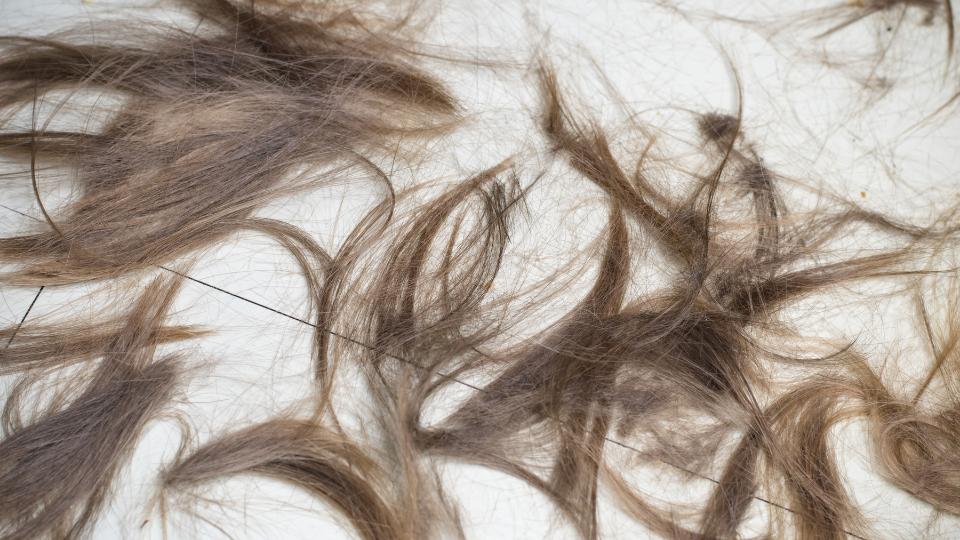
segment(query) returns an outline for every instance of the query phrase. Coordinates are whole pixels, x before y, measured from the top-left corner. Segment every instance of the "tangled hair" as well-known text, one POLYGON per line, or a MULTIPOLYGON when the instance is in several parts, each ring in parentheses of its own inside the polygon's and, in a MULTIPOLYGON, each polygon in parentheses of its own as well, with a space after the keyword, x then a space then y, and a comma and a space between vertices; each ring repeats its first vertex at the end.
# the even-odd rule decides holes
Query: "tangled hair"
POLYGON ((25 539, 49 536, 60 538, 84 538, 105 501, 124 458, 130 454, 146 424, 160 413, 174 394, 180 375, 180 360, 175 356, 155 356, 159 344, 198 336, 198 332, 181 327, 162 327, 162 321, 179 288, 179 280, 158 279, 149 285, 131 309, 114 320, 93 321, 83 327, 50 328, 38 327, 22 333, 4 349, 0 359, 4 373, 25 372, 4 410, 6 436, 0 443, 0 529, 4 538, 25 539), (71 383, 79 388, 76 396, 53 396, 53 403, 43 415, 27 423, 20 422, 14 408, 32 380, 45 373, 67 369, 73 363, 81 370, 71 383))
MULTIPOLYGON (((783 190, 784 179, 766 163, 742 126, 742 101, 733 115, 714 111, 695 115, 699 166, 689 167, 647 130, 637 129, 642 145, 623 144, 570 93, 544 54, 535 63, 537 137, 559 169, 599 200, 600 230, 591 246, 533 285, 516 279, 518 245, 538 218, 530 202, 550 179, 546 169, 530 173, 522 152, 443 186, 427 183, 399 190, 381 161, 415 150, 408 145, 454 130, 460 106, 451 92, 417 63, 423 57, 401 32, 405 24, 334 6, 194 0, 182 2, 203 22, 195 32, 159 27, 95 44, 74 38, 2 38, 0 109, 9 121, 31 108, 31 128, 0 132, 0 151, 23 165, 44 218, 35 232, 0 238, 1 285, 57 286, 159 273, 121 315, 55 324, 30 321, 0 331, 0 374, 15 378, 6 396, 0 452, 0 534, 5 538, 80 538, 89 534, 141 432, 171 406, 186 372, 182 355, 162 353, 169 344, 205 336, 207 329, 164 323, 187 272, 171 266, 243 230, 264 234, 292 255, 306 283, 312 330, 312 392, 307 401, 264 420, 215 433, 204 441, 185 428, 179 452, 164 465, 156 488, 163 521, 170 501, 229 475, 257 475, 289 483, 333 505, 364 540, 465 537, 456 502, 446 495, 438 462, 473 463, 514 476, 543 493, 583 539, 600 538, 599 503, 607 495, 623 512, 664 538, 705 539, 743 537, 749 508, 757 499, 771 504, 766 536, 815 539, 869 536, 872 526, 848 491, 835 448, 834 430, 855 420, 866 425, 874 466, 890 483, 942 512, 960 516, 960 295, 955 270, 939 266, 960 231, 953 208, 930 224, 916 225, 837 199, 810 211, 797 208, 783 190), (867 282, 893 282, 909 294, 931 363, 916 388, 893 387, 858 343, 816 339, 788 316, 798 301, 867 282), (268 202, 336 181, 356 168, 386 186, 387 196, 367 210, 336 249, 329 249, 291 223, 257 215, 268 202), (45 95, 92 90, 121 99, 102 126, 91 130, 52 130, 38 115, 45 95), (640 493, 627 478, 638 467, 668 467, 713 484, 706 501, 672 506, 640 493), (39 185, 46 163, 69 170, 78 195, 59 209, 45 206, 39 185), (355 374, 368 397, 359 427, 343 419, 337 384, 355 374), (437 419, 432 407, 450 391, 468 386, 470 393, 437 419), (837 252, 836 242, 884 237, 884 248, 837 252), (55 375, 69 382, 38 399, 37 384, 55 375), (654 265, 662 280, 637 288, 639 272, 654 265), (614 463, 610 446, 632 450, 631 464, 614 463), (567 289, 578 281, 591 281, 573 302, 567 289), (546 316, 544 306, 557 299, 563 313, 546 316), (36 414, 23 418, 29 401, 37 400, 36 414), (930 292, 931 281, 948 293, 930 292)), ((953 42, 951 2, 861 2, 862 17, 902 4, 947 13, 953 42)))
POLYGON ((410 522, 397 512, 397 507, 381 497, 391 489, 383 481, 384 474, 375 461, 366 455, 364 450, 335 432, 328 431, 316 423, 291 420, 273 420, 225 436, 203 447, 177 463, 164 475, 164 484, 170 488, 182 488, 230 474, 253 473, 274 477, 292 483, 328 500, 348 517, 361 537, 367 540, 394 538, 416 538, 409 529, 410 522))
POLYGON ((1 239, 1 257, 24 266, 1 277, 4 283, 23 285, 53 285, 105 278, 143 269, 212 244, 238 228, 237 224, 273 198, 333 179, 352 168, 368 169, 382 175, 370 158, 394 149, 393 138, 440 130, 451 123, 455 104, 439 84, 405 63, 404 52, 345 11, 319 20, 300 20, 277 9, 259 10, 216 0, 186 3, 209 27, 196 32, 137 29, 136 43, 91 44, 26 38, 4 38, 0 77, 3 88, 0 105, 9 111, 59 89, 93 90, 124 99, 120 108, 98 132, 48 130, 38 124, 23 132, 5 132, 0 139, 1 151, 28 164, 36 191, 42 163, 53 163, 74 169, 80 195, 59 213, 51 214, 37 198, 50 229, 45 232, 1 239))

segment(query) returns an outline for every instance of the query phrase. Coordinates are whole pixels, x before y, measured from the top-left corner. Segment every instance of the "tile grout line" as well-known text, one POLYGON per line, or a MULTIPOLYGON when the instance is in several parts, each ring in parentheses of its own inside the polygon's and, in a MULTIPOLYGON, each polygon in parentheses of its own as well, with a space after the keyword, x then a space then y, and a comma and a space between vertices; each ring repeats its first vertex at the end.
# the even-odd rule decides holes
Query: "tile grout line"
MULTIPOLYGON (((257 301, 242 296, 217 286, 165 266, 157 265, 162 269, 195 283, 205 286, 222 293, 287 318, 309 326, 316 330, 321 330, 331 335, 367 349, 373 350, 373 347, 363 342, 329 329, 321 327, 311 322, 284 312, 257 301)), ((477 391, 483 391, 483 389, 440 371, 431 370, 443 378, 448 379, 477 391)), ((390 354, 386 354, 391 358, 421 369, 426 369, 409 360, 390 354)))
POLYGON ((46 286, 40 286, 37 292, 30 303, 21 319, 12 333, 4 348, 5 349, 9 348, 18 333, 23 325, 45 287, 46 286))
MULTIPOLYGON (((359 346, 372 350, 373 346, 326 328, 322 328, 311 322, 289 314, 267 305, 245 297, 162 265, 155 265, 159 268, 193 282, 279 315, 306 325, 359 346)), ((419 369, 429 371, 447 379, 479 392, 485 392, 484 389, 437 370, 430 370, 411 361, 391 354, 386 355, 390 357, 419 369)), ((720 482, 707 476, 658 458, 658 461, 683 472, 715 484, 720 482)), ((605 441, 638 454, 642 454, 639 449, 617 440, 604 436, 605 441)), ((784 510, 795 514, 795 510, 754 494, 753 499, 784 510)), ((43 222, 38 218, 0 204, 0 207, 38 222, 43 222)), ((18 331, 45 286, 41 286, 37 294, 17 328, 18 331)), ((844 531, 847 535, 860 540, 868 540, 849 531, 844 531)), ((11 342, 16 333, 16 330, 7 345, 11 342)))

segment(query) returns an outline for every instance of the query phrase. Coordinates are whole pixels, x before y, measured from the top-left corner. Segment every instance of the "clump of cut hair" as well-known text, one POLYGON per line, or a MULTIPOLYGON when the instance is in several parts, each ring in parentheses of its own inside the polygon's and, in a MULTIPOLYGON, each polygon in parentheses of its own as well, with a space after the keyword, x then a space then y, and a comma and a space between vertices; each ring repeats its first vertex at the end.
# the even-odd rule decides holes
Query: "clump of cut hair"
POLYGON ((182 369, 178 356, 155 356, 158 344, 193 337, 199 334, 182 327, 163 327, 162 321, 179 288, 179 280, 155 279, 126 314, 115 320, 104 321, 94 342, 78 330, 67 335, 54 332, 48 334, 27 328, 0 353, 0 363, 6 371, 25 371, 22 381, 36 380, 36 376, 77 363, 82 369, 72 385, 81 387, 77 396, 54 397, 50 408, 24 424, 13 411, 27 387, 18 384, 17 393, 8 396, 4 414, 6 435, 0 442, 0 529, 4 538, 27 540, 40 537, 85 538, 111 493, 112 483, 147 423, 161 413, 175 393, 182 369))
POLYGON ((182 490, 213 480, 236 474, 255 474, 286 481, 330 502, 348 518, 361 538, 365 540, 384 540, 421 538, 411 529, 412 521, 397 512, 397 507, 384 497, 392 488, 384 481, 385 473, 364 450, 340 434, 326 429, 315 422, 277 419, 227 434, 205 445, 174 463, 163 475, 164 487, 169 490, 182 490))
POLYGON ((116 276, 163 263, 223 239, 235 226, 272 198, 334 179, 351 169, 371 171, 376 179, 386 178, 370 158, 398 150, 394 140, 441 132, 453 123, 457 106, 442 85, 410 64, 411 53, 358 17, 337 10, 287 11, 281 5, 234 3, 224 0, 184 0, 184 4, 205 22, 196 32, 151 27, 113 43, 99 35, 95 44, 82 39, 3 38, 0 66, 0 106, 5 113, 38 102, 54 90, 94 90, 125 100, 103 128, 92 132, 44 129, 36 120, 29 130, 0 132, 0 152, 28 165, 47 231, 0 239, 0 259, 23 267, 0 275, 4 283, 22 285, 55 285, 116 276), (38 187, 46 163, 74 169, 79 195, 60 211, 47 210, 38 187))
POLYGON ((703 115, 698 120, 698 128, 701 134, 705 139, 719 143, 738 135, 740 127, 740 118, 722 113, 711 112, 703 115))

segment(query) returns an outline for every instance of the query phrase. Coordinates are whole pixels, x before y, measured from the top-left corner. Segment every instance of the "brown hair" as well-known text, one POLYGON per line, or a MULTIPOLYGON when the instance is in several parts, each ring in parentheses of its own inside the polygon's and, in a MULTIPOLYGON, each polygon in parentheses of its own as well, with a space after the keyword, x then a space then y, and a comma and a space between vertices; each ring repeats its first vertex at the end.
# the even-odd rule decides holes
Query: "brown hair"
POLYGON ((84 537, 104 503, 124 457, 130 454, 144 425, 161 412, 175 392, 181 370, 177 356, 154 357, 158 344, 198 336, 198 331, 160 325, 179 288, 179 280, 158 279, 149 285, 129 311, 112 320, 91 321, 86 327, 34 327, 21 332, 0 355, 3 372, 25 372, 25 376, 9 396, 4 412, 6 437, 0 443, 0 528, 5 538, 27 539, 50 535, 62 538, 84 537), (27 423, 20 422, 13 409, 29 387, 23 383, 37 380, 41 374, 62 370, 75 363, 80 369, 70 385, 80 389, 70 400, 64 395, 54 396, 48 411, 27 423))
POLYGON ((43 163, 55 163, 75 170, 80 196, 54 215, 37 199, 50 228, 45 232, 0 239, 0 256, 25 266, 1 277, 5 283, 24 285, 54 285, 115 276, 167 261, 220 240, 269 199, 330 180, 352 168, 374 171, 377 179, 384 177, 371 160, 373 154, 397 151, 393 138, 439 130, 452 122, 453 100, 439 84, 406 63, 401 49, 348 13, 332 13, 329 18, 302 20, 276 9, 254 9, 220 0, 203 0, 186 4, 209 26, 194 33, 137 31, 137 47, 126 42, 89 44, 27 38, 4 38, 0 65, 1 105, 7 108, 38 102, 46 93, 62 88, 93 90, 124 99, 121 108, 99 132, 47 130, 41 124, 22 132, 0 134, 0 151, 27 162, 36 191, 43 163))
POLYGON ((934 265, 957 239, 956 211, 948 211, 930 226, 906 223, 838 199, 801 215, 782 191, 783 180, 748 139, 741 111, 695 115, 701 169, 678 165, 659 175, 649 160, 671 164, 671 155, 643 128, 641 148, 621 144, 576 101, 543 55, 535 67, 540 137, 567 174, 601 196, 604 226, 586 258, 596 265, 591 273, 571 262, 534 286, 510 288, 505 262, 524 225, 537 218, 527 204, 548 173, 526 174, 520 154, 443 187, 425 183, 397 192, 377 160, 403 148, 399 138, 428 138, 453 127, 458 107, 451 92, 417 65, 417 48, 384 19, 327 6, 286 11, 284 3, 235 4, 216 0, 195 0, 187 4, 207 25, 194 34, 170 28, 105 44, 7 37, 0 67, 0 104, 10 112, 57 89, 96 89, 124 96, 117 112, 95 133, 32 128, 0 134, 1 149, 27 166, 47 227, 38 233, 0 239, 0 260, 14 264, 0 283, 54 286, 164 269, 123 316, 68 325, 31 323, 1 331, 0 373, 21 376, 4 408, 5 437, 0 444, 0 528, 10 538, 77 537, 88 531, 125 456, 146 424, 170 402, 183 371, 180 357, 157 354, 157 346, 203 335, 200 329, 162 324, 184 272, 164 266, 243 229, 263 232, 292 254, 307 283, 316 391, 305 407, 195 443, 185 429, 182 449, 162 472, 159 504, 225 475, 256 474, 289 482, 332 503, 365 539, 408 539, 465 534, 434 463, 443 459, 480 464, 515 476, 544 493, 583 538, 599 538, 598 503, 606 492, 626 513, 666 538, 727 538, 740 536, 749 505, 758 499, 772 504, 768 535, 816 539, 870 534, 870 525, 848 493, 833 447, 833 428, 857 418, 868 422, 877 468, 895 485, 942 511, 960 515, 957 451, 960 435, 958 288, 952 283, 942 323, 932 317, 927 294, 916 292, 917 322, 934 361, 911 398, 898 395, 853 342, 814 357, 775 343, 790 340, 815 352, 816 341, 782 315, 801 299, 872 279, 917 286, 949 273, 934 265), (359 166, 389 188, 336 249, 328 250, 298 227, 254 214, 268 200, 321 184, 359 166), (689 518, 633 488, 609 455, 610 444, 631 449, 639 465, 672 467, 698 479, 716 477, 711 495, 689 518), (80 196, 59 211, 46 210, 39 192, 40 159, 75 169, 80 196), (361 430, 340 421, 334 389, 345 362, 356 368, 370 398, 361 430), (25 395, 45 374, 76 367, 77 380, 28 422, 19 417, 25 395), (585 293, 547 324, 532 320, 576 271, 593 276, 585 293), (836 253, 831 243, 851 234, 891 239, 887 249, 836 253), (648 252, 663 257, 663 282, 639 291, 634 282, 648 252), (427 420, 434 399, 463 384, 473 391, 439 420, 427 420))

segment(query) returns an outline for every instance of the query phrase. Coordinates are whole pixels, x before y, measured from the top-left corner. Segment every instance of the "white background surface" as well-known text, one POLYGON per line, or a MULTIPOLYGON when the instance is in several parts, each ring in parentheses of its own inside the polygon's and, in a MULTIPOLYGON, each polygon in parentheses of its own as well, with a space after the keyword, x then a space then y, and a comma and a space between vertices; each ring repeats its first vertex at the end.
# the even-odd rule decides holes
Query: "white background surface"
MULTIPOLYGON (((942 26, 921 26, 919 14, 873 16, 826 40, 813 37, 827 27, 813 16, 799 17, 829 3, 711 1, 681 2, 682 11, 643 1, 580 2, 576 1, 441 2, 426 42, 446 52, 504 61, 499 72, 438 63, 429 67, 453 87, 469 117, 458 137, 430 149, 429 158, 445 166, 432 177, 455 180, 513 155, 545 162, 536 128, 536 98, 529 62, 538 49, 554 60, 563 83, 575 87, 602 118, 623 116, 597 75, 599 66, 639 120, 664 131, 662 136, 695 143, 691 111, 734 111, 737 98, 730 65, 734 66, 743 86, 744 130, 768 165, 786 179, 802 179, 824 195, 857 200, 866 207, 922 222, 957 201, 960 131, 952 111, 914 128, 957 90, 956 77, 945 78, 945 34, 942 26), (730 22, 740 17, 763 21, 755 26, 730 22), (872 52, 888 47, 881 62, 872 52)), ((306 314, 304 290, 293 260, 262 236, 243 234, 204 254, 190 275, 203 283, 188 282, 177 302, 175 321, 206 326, 217 332, 192 347, 200 369, 191 379, 177 405, 204 432, 214 432, 277 413, 309 393, 311 328, 297 320, 306 314)), ((199 513, 237 538, 351 538, 335 514, 304 493, 267 480, 244 476, 211 488, 226 504, 200 506, 199 513)), ((514 478, 472 466, 449 464, 443 470, 452 497, 460 503, 468 538, 574 538, 573 531, 556 516, 544 497, 514 478)), ((864 439, 855 424, 838 432, 841 460, 851 491, 873 521, 877 538, 960 538, 960 519, 932 519, 930 508, 884 483, 869 467, 864 439)), ((95 538, 160 538, 161 530, 149 508, 156 470, 176 449, 178 434, 172 425, 159 420, 150 426, 117 490, 114 505, 97 526, 95 538)), ((810 304, 811 327, 858 336, 882 359, 910 358, 915 339, 902 307, 879 299, 831 312, 810 304)), ((330 246, 347 231, 353 211, 371 197, 349 184, 278 202, 261 213, 293 221, 330 246)), ((130 3, 0 0, 0 33, 35 34, 79 24, 130 3)), ((555 186, 539 196, 537 211, 570 208, 531 228, 546 236, 536 244, 561 253, 589 236, 589 221, 577 205, 598 194, 567 188, 564 167, 547 167, 555 186)), ((89 288, 27 289, 1 287, 0 324, 17 323, 36 299, 27 319, 67 317, 90 308, 89 288)), ((27 176, 3 179, 0 188, 0 235, 31 229, 38 212, 27 176)), ((713 486, 708 480, 683 482, 680 472, 639 470, 630 478, 646 494, 672 501, 700 502, 713 486)), ((601 527, 604 538, 643 538, 650 534, 602 502, 601 527)), ((169 527, 173 538, 215 538, 223 535, 199 518, 174 513, 169 527)), ((133 16, 170 18, 170 11, 153 7, 134 10, 133 16)), ((611 460, 630 464, 630 450, 607 445, 611 460)), ((546 274, 553 260, 550 253, 537 253, 546 274)), ((44 184, 45 194, 56 200, 63 188, 44 184)), ((400 181, 415 182, 421 177, 412 170, 400 181)), ((757 502, 752 511, 762 517, 765 504, 757 502)), ((93 298, 113 299, 109 288, 93 298)))

